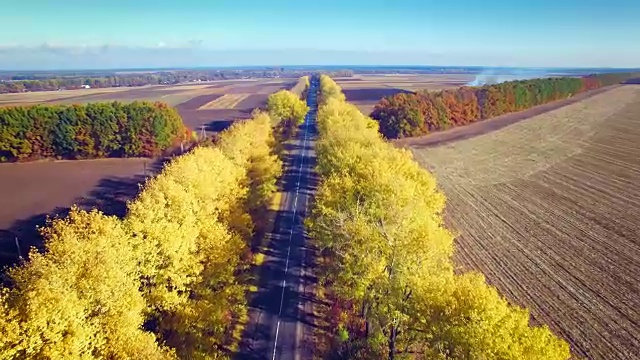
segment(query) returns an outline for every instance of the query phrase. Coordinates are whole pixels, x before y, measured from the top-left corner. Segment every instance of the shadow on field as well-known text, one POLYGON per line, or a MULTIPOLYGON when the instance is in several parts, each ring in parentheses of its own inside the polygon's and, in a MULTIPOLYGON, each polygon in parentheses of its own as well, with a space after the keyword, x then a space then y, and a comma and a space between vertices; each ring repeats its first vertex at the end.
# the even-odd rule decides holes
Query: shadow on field
MULTIPOLYGON (((97 209, 108 215, 116 216, 121 218, 126 215, 127 201, 136 197, 140 190, 140 186, 149 177, 158 173, 170 158, 162 158, 155 160, 150 160, 143 174, 127 177, 108 177, 101 179, 94 189, 84 196, 74 201, 78 207, 85 210, 97 209)), ((45 212, 23 219, 16 221, 7 229, 0 229, 0 269, 17 263, 21 257, 26 258, 31 248, 35 247, 40 251, 44 251, 44 239, 40 234, 38 228, 47 225, 47 218, 52 219, 68 216, 70 207, 58 207, 49 212, 45 212)))
POLYGON ((633 78, 635 79, 630 79, 624 82, 623 84, 640 84, 640 78, 633 78))
POLYGON ((210 122, 205 125, 205 130, 208 132, 220 132, 225 130, 230 127, 233 123, 235 121, 231 120, 221 120, 217 121, 214 121, 210 122))

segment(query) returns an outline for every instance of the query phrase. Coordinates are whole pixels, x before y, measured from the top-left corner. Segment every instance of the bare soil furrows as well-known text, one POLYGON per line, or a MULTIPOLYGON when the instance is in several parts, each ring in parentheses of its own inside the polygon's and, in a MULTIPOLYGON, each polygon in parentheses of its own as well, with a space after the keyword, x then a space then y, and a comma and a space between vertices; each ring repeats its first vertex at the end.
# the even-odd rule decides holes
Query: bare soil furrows
POLYGON ((183 110, 195 110, 206 104, 211 102, 223 96, 223 94, 208 94, 206 95, 202 95, 195 97, 176 106, 178 111, 183 110))
POLYGON ((214 100, 199 107, 198 110, 204 110, 227 109, 235 109, 236 105, 248 97, 251 94, 236 93, 234 94, 226 94, 214 100))
POLYGON ((264 94, 252 94, 247 97, 237 104, 236 109, 247 109, 262 108, 266 106, 268 95, 264 94))
POLYGON ((547 324, 570 343, 575 354, 592 359, 640 359, 640 117, 640 86, 623 86, 586 100, 478 137, 433 148, 413 148, 416 159, 435 173, 448 198, 447 223, 459 233, 456 260, 461 271, 478 270, 511 301, 530 309, 534 322, 547 324))

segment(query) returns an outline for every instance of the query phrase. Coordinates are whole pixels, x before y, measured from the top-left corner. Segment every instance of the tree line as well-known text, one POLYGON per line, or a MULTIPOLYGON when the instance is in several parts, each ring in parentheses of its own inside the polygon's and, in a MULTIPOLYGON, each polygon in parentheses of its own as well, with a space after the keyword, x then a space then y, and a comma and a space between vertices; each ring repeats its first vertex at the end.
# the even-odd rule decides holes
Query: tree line
POLYGON ((235 79, 250 76, 263 77, 274 77, 278 76, 279 72, 270 72, 266 71, 256 72, 240 72, 242 71, 231 72, 227 71, 215 72, 176 71, 176 72, 143 73, 97 76, 79 76, 61 77, 21 79, 25 76, 14 76, 12 80, 4 81, 0 81, 0 93, 15 93, 27 91, 49 91, 78 89, 85 86, 93 88, 124 87, 131 87, 149 85, 176 84, 185 82, 221 80, 235 79))
POLYGON ((374 108, 370 116, 379 122, 381 134, 390 139, 418 136, 487 119, 493 117, 526 109, 553 101, 567 98, 582 92, 619 83, 632 78, 640 77, 640 74, 622 73, 611 73, 609 74, 595 74, 580 78, 576 77, 561 77, 513 81, 479 87, 462 87, 458 89, 434 92, 422 91, 415 93, 402 93, 383 98, 374 108))
POLYGON ((242 279, 251 259, 248 244, 254 232, 255 215, 267 204, 276 189, 276 180, 282 173, 282 160, 277 156, 273 128, 284 118, 257 111, 250 120, 235 123, 216 138, 214 143, 202 144, 167 164, 160 174, 146 183, 137 198, 128 204, 127 215, 122 219, 105 215, 96 210, 87 212, 73 207, 68 217, 54 220, 41 231, 45 241, 45 251, 30 250, 29 259, 8 270, 4 287, 0 291, 0 359, 7 359, 133 359, 226 359, 236 348, 247 313, 246 293, 248 286, 242 279))
POLYGON ((321 105, 318 116, 317 169, 320 180, 311 214, 306 223, 314 243, 321 251, 319 277, 330 302, 330 328, 336 330, 331 353, 335 358, 364 359, 396 358, 445 359, 566 359, 570 357, 569 345, 554 335, 547 326, 529 326, 529 311, 510 304, 476 272, 456 274, 452 260, 454 235, 444 226, 442 213, 445 205, 445 196, 438 190, 435 178, 414 161, 409 151, 396 148, 383 140, 378 131, 378 123, 362 114, 356 107, 346 102, 339 86, 329 77, 321 76, 321 105))
MULTIPOLYGON (((292 78, 313 72, 310 70, 275 68, 271 69, 232 69, 210 70, 182 70, 147 72, 117 73, 90 73, 85 75, 73 74, 49 74, 45 73, 6 75, 0 74, 0 93, 15 93, 37 91, 50 91, 79 89, 85 86, 93 88, 124 87, 131 87, 149 85, 167 85, 198 81, 229 80, 247 78, 277 78, 281 77, 292 78)), ((352 76, 354 72, 347 70, 336 70, 331 73, 336 76, 352 76)))
POLYGON ((116 102, 110 103, 92 103, 85 105, 41 105, 0 108, 0 161, 25 161, 43 158, 74 159, 88 159, 110 157, 149 157, 158 155, 179 141, 185 139, 188 132, 176 110, 163 103, 135 102, 127 104, 116 102))

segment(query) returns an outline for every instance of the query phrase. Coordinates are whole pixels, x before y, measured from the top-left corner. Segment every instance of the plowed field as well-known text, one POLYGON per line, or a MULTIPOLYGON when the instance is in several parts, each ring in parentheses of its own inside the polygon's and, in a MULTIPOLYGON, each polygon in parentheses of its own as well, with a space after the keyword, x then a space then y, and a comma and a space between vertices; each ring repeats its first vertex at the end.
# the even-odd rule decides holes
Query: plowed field
POLYGON ((459 233, 456 260, 461 270, 479 270, 511 301, 530 309, 535 322, 545 323, 570 343, 574 354, 592 359, 640 359, 640 86, 626 85, 571 105, 542 114, 490 133, 437 147, 413 149, 416 158, 436 175, 448 198, 447 220, 451 228, 459 233))
POLYGON ((198 110, 203 110, 226 109, 234 109, 240 102, 244 100, 252 94, 226 94, 198 108, 198 110))

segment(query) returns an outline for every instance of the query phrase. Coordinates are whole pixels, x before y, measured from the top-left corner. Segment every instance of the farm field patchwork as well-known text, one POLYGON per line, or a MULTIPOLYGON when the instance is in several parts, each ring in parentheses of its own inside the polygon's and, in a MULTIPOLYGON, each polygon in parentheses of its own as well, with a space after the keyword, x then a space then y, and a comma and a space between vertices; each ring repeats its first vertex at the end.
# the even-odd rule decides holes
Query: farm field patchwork
POLYGON ((640 189, 637 185, 640 181, 640 86, 626 85, 489 133, 465 140, 434 147, 412 147, 415 158, 436 175, 448 199, 447 220, 451 228, 459 233, 456 262, 463 270, 479 270, 511 301, 529 308, 535 322, 549 324, 554 331, 568 341, 576 355, 596 359, 640 359, 640 281, 640 189))
POLYGON ((187 126, 195 128, 205 125, 211 130, 217 131, 225 127, 232 121, 249 117, 253 108, 265 106, 268 95, 282 89, 287 89, 294 86, 298 79, 240 79, 213 81, 193 84, 163 85, 93 89, 66 90, 60 91, 31 92, 12 94, 0 94, 0 106, 45 104, 83 104, 91 102, 104 102, 161 101, 177 108, 187 126), (205 105, 218 99, 222 100, 221 106, 205 107, 205 105))
MULTIPOLYGON (((16 257, 14 239, 16 235, 24 242, 21 251, 25 252, 36 234, 35 226, 44 224, 47 215, 63 211, 76 202, 88 208, 92 205, 108 212, 120 214, 124 211, 125 201, 135 196, 145 171, 153 167, 154 159, 104 159, 80 161, 40 161, 28 163, 0 164, 0 198, 2 202, 0 209, 0 265, 16 257)), ((186 125, 194 129, 205 124, 208 131, 220 131, 237 119, 248 118, 254 108, 264 106, 269 94, 280 89, 292 87, 298 79, 260 79, 256 80, 234 80, 170 86, 147 86, 136 88, 87 89, 9 94, 0 94, 0 106, 38 104, 83 103, 101 101, 133 101, 137 100, 162 101, 175 104, 186 125), (224 98, 225 102, 213 108, 205 105, 224 98)))

